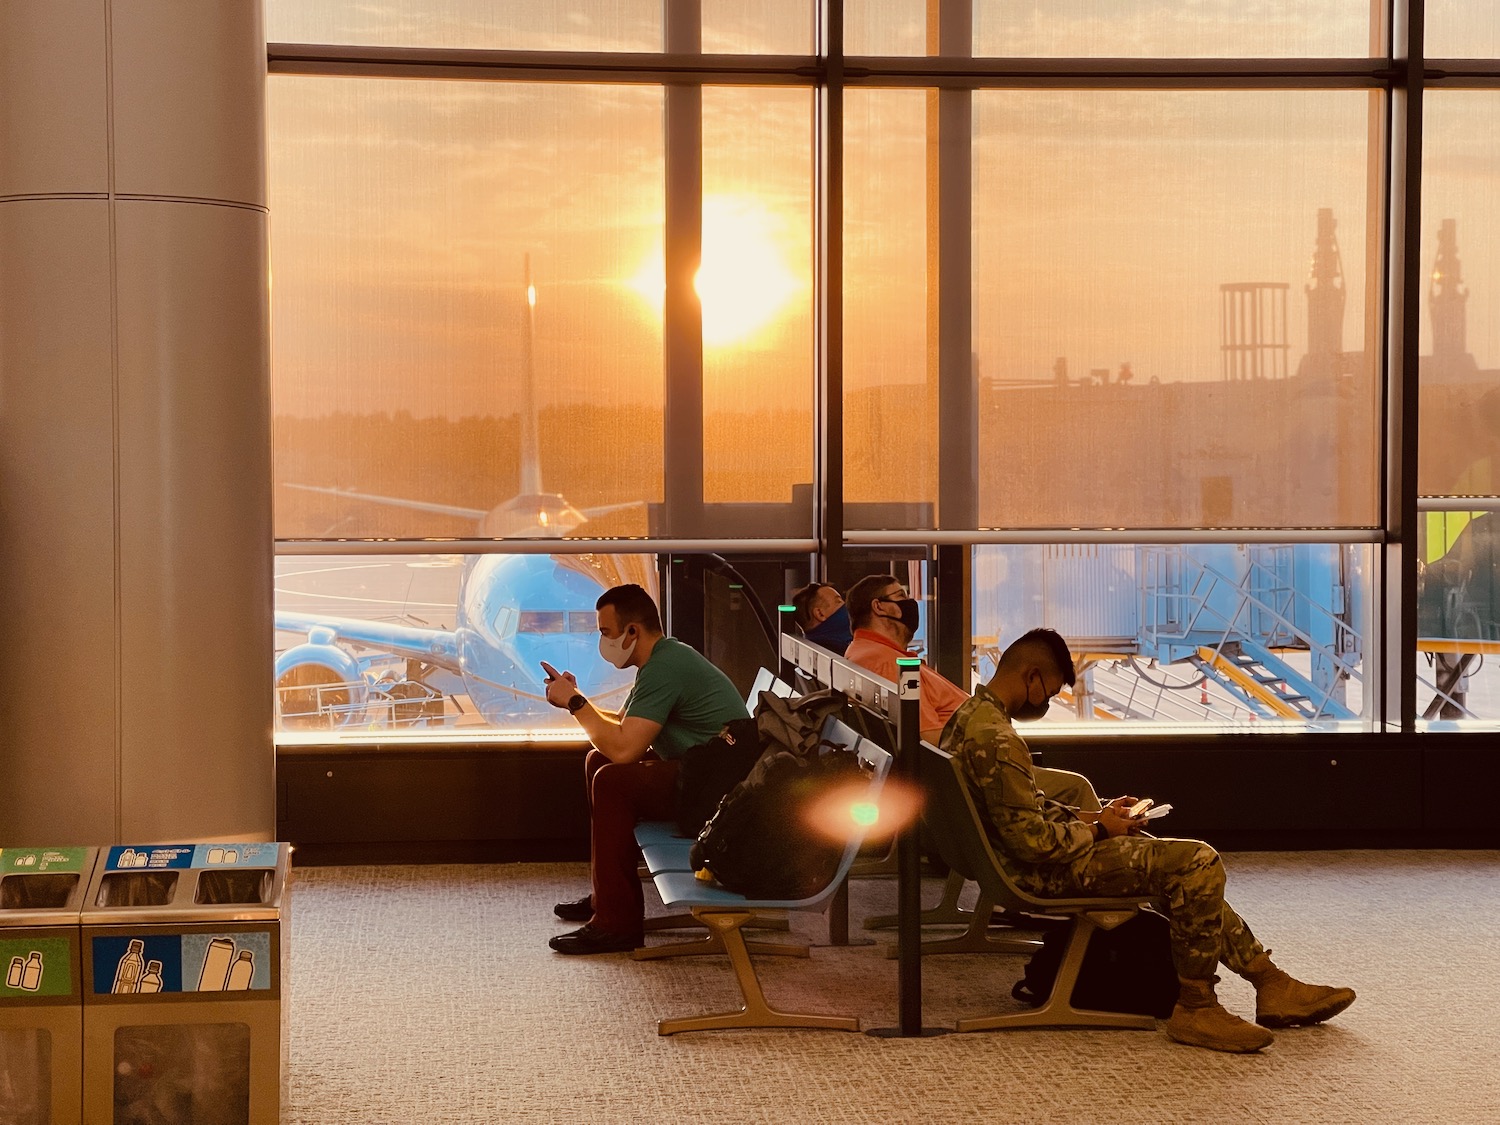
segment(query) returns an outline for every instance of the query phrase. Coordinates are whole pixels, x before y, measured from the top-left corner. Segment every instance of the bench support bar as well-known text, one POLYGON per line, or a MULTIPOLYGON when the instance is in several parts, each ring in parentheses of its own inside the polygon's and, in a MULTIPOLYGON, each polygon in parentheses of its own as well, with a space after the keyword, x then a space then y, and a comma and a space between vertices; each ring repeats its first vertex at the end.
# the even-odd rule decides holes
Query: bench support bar
POLYGON ((692 912, 711 932, 707 938, 699 941, 638 949, 633 955, 638 961, 658 957, 721 952, 728 955, 744 1004, 736 1011, 701 1016, 659 1020, 658 1033, 664 1036, 680 1032, 734 1028, 802 1027, 859 1031, 859 1020, 855 1017, 781 1012, 771 1007, 765 997, 750 957, 751 951, 805 957, 809 955, 807 947, 780 943, 746 942, 741 930, 755 915, 745 911, 719 911, 696 909, 692 912))
MULTIPOLYGON (((1075 1027, 1155 1030, 1157 1021, 1152 1016, 1074 1008, 1071 997, 1089 940, 1099 926, 1085 913, 1076 917, 1070 938, 1047 1001, 1039 1008, 993 1016, 957 1020, 956 1029, 960 1032, 1042 1027, 1075 1027)), ((1107 921, 1118 921, 1112 917, 1107 921)))

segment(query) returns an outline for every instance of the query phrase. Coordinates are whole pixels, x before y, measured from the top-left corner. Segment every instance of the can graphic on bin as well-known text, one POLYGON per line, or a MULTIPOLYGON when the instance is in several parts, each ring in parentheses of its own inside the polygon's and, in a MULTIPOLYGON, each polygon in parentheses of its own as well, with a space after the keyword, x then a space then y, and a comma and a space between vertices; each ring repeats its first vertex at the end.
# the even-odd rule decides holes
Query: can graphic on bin
POLYGON ((231 964, 234 957, 234 942, 226 938, 216 938, 209 942, 205 952, 197 990, 202 991, 224 991, 231 964))

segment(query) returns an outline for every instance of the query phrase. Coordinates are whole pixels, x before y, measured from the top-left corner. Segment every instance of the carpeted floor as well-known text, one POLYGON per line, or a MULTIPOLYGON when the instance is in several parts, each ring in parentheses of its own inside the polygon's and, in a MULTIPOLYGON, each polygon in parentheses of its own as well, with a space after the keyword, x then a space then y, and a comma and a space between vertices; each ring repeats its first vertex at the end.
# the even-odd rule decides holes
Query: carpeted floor
MULTIPOLYGON (((295 872, 292 920, 290 1121, 308 1125, 552 1122, 860 1122, 1405 1123, 1500 1123, 1500 912, 1500 854, 1493 852, 1244 853, 1227 857, 1230 898, 1284 967, 1309 980, 1354 986, 1359 1002, 1326 1027, 1284 1031, 1261 1056, 1231 1056, 1175 1045, 1158 1032, 1017 1031, 896 1040, 836 1031, 728 1031, 658 1037, 656 1019, 734 1007, 738 998, 722 956, 635 962, 626 954, 570 959, 548 951, 546 938, 568 927, 552 918, 551 904, 586 891, 585 864, 313 868, 295 872)), ((885 958, 886 935, 873 944, 815 948, 810 959, 756 958, 770 1001, 805 1010, 856 1013, 867 1029, 896 1023, 896 962, 885 958)), ((924 1022, 936 1026, 1005 1009, 1022 960, 1010 955, 958 955, 924 960, 924 1022)), ((894 909, 894 884, 872 879, 854 883, 853 919, 894 909)), ((1245 1016, 1254 1011, 1250 986, 1231 976, 1219 988, 1227 1006, 1245 1016)), ((792 929, 816 939, 824 932, 821 917, 796 917, 792 929)))

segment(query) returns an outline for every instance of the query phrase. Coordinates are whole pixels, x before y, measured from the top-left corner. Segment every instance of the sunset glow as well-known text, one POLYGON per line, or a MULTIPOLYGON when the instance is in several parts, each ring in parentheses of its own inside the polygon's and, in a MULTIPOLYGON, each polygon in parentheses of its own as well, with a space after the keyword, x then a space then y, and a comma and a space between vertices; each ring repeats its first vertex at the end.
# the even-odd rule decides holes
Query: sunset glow
MULTIPOLYGON (((768 327, 802 286, 785 263, 774 218, 760 203, 744 197, 710 196, 703 203, 702 263, 694 281, 702 306, 704 344, 719 348, 743 342, 768 327)), ((663 257, 658 250, 629 281, 628 285, 660 315, 665 287, 663 257)))

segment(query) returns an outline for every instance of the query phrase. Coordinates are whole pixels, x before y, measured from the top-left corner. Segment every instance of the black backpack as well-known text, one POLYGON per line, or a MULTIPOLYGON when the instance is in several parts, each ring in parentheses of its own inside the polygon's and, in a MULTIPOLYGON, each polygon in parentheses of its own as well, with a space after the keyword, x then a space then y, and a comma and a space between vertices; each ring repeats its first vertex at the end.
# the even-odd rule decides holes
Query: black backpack
POLYGON ((709 741, 689 748, 680 759, 676 782, 677 787, 675 817, 679 830, 684 836, 695 837, 715 811, 723 797, 738 783, 745 778, 762 754, 764 749, 756 719, 747 717, 733 720, 709 741))
POLYGON ((770 751, 756 764, 750 775, 730 792, 698 836, 689 855, 694 871, 707 868, 719 885, 753 899, 796 900, 810 897, 825 889, 839 868, 847 842, 818 829, 814 812, 819 802, 844 784, 862 782, 862 766, 854 752, 838 749, 807 758, 789 751, 770 751))
MULTIPOLYGON (((1169 925, 1165 916, 1145 909, 1112 930, 1098 930, 1091 936, 1071 999, 1076 1008, 1141 1014, 1164 1018, 1170 1017, 1179 992, 1179 980, 1170 954, 1169 925)), ((1040 1008, 1050 994, 1072 927, 1068 926, 1045 931, 1042 948, 1029 959, 1023 977, 1012 989, 1013 997, 1040 1008)))

